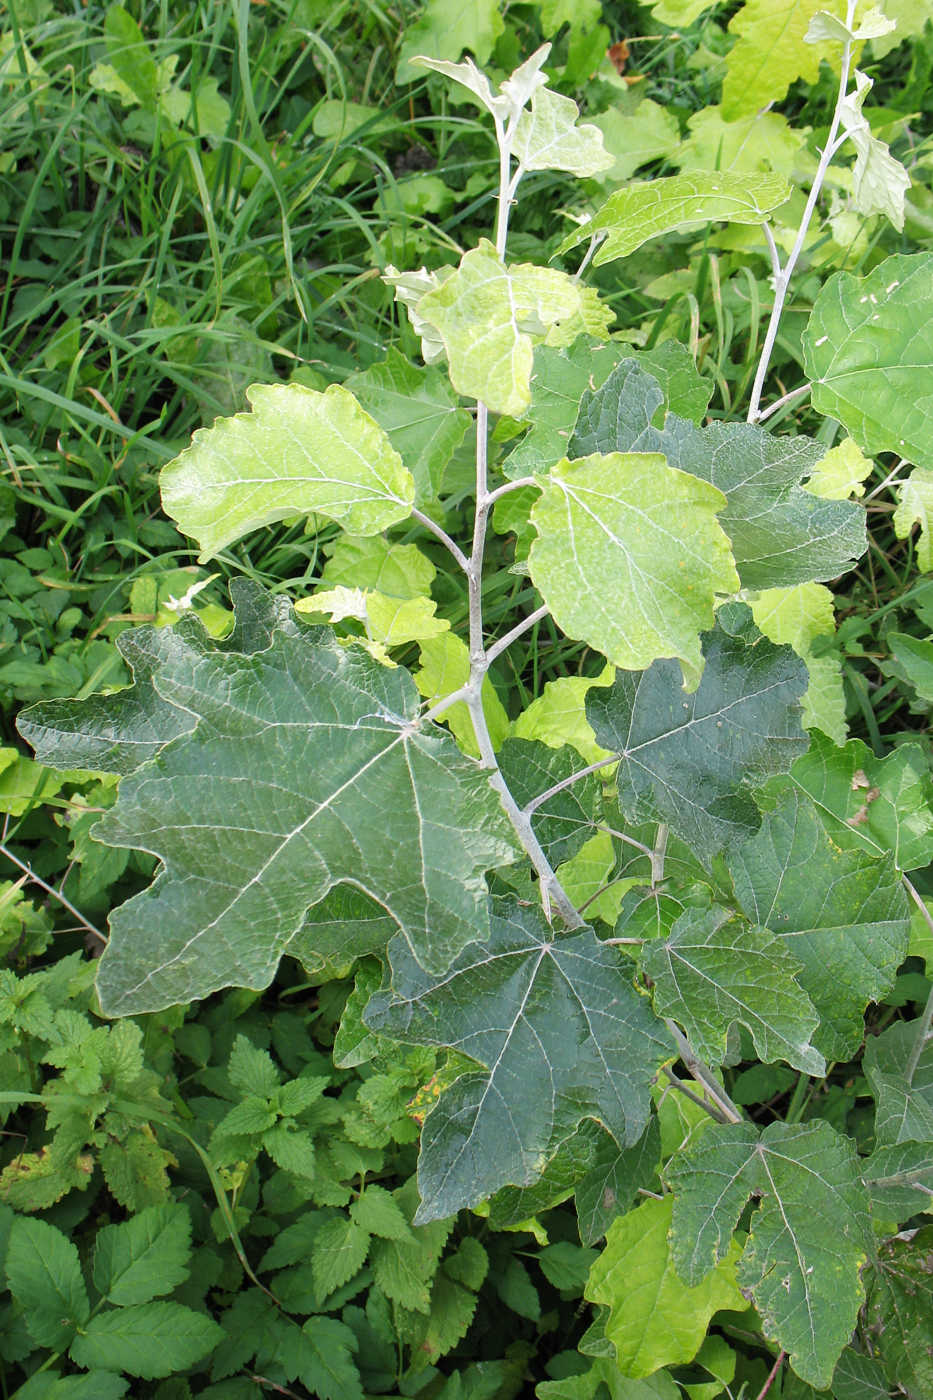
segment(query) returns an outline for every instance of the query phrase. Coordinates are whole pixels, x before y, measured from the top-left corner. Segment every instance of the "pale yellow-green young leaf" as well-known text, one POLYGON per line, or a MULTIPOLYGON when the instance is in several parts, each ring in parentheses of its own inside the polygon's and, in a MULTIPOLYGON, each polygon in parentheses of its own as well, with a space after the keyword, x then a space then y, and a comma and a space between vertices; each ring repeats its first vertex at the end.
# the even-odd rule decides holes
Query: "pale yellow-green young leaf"
POLYGON ((680 659, 689 688, 695 689, 702 672, 700 633, 713 625, 715 594, 736 592, 740 585, 728 539, 715 517, 727 504, 725 495, 707 482, 670 467, 660 454, 614 453, 558 463, 548 475, 537 479, 543 491, 529 517, 538 533, 529 556, 530 575, 559 626, 569 636, 586 642, 622 670, 643 670, 660 657, 680 659))
POLYGON ((507 97, 494 95, 488 79, 468 55, 462 62, 454 62, 424 55, 417 55, 407 60, 412 67, 428 69, 439 73, 471 91, 491 114, 504 118, 508 115, 510 103, 507 97))
POLYGON ((579 110, 575 101, 543 86, 531 95, 531 108, 523 111, 516 125, 512 152, 519 165, 526 170, 563 170, 584 178, 595 175, 613 165, 613 159, 604 148, 602 134, 598 128, 590 124, 577 125, 579 110))
POLYGON ((336 623, 349 617, 364 623, 367 640, 375 645, 374 655, 382 661, 387 649, 440 635, 449 630, 449 622, 435 617, 436 603, 432 599, 422 596, 405 599, 390 596, 375 590, 339 585, 331 590, 324 590, 296 602, 295 611, 306 614, 326 614, 336 623))
POLYGON ((896 29, 888 34, 872 40, 872 53, 876 59, 882 58, 892 49, 909 37, 923 33, 926 21, 930 18, 929 0, 881 0, 881 8, 885 16, 896 23, 896 29))
POLYGON ((556 874, 571 903, 582 911, 587 923, 599 918, 612 926, 616 923, 626 890, 644 882, 641 877, 623 879, 610 884, 616 861, 611 838, 608 833, 598 832, 588 840, 571 859, 558 867, 556 874))
POLYGON ((252 386, 246 391, 253 411, 218 420, 211 428, 197 430, 190 447, 161 471, 162 505, 183 532, 199 540, 203 561, 258 527, 292 516, 313 513, 334 519, 355 535, 373 535, 410 516, 415 483, 383 431, 346 389, 333 384, 323 393, 296 384, 252 386))
POLYGON ((568 347, 574 343, 580 335, 586 335, 598 340, 608 340, 609 331, 616 314, 601 299, 597 288, 583 284, 580 288, 580 310, 571 317, 549 327, 543 343, 556 348, 568 347))
POLYGON ((817 728, 841 745, 846 741, 845 698, 840 658, 831 655, 813 656, 811 648, 815 638, 835 633, 833 593, 823 585, 810 582, 794 586, 769 589, 758 594, 751 604, 754 620, 763 634, 778 645, 790 645, 807 665, 810 683, 803 699, 802 725, 808 729, 817 728))
MULTIPOLYGON (((608 664, 599 677, 559 677, 546 683, 540 693, 511 725, 510 737, 538 740, 552 748, 559 748, 566 744, 575 749, 586 763, 594 763, 611 757, 611 753, 598 745, 585 713, 585 698, 591 688, 611 686, 615 673, 615 668, 608 664)), ((605 771, 607 778, 613 769, 608 764, 605 771)))
POLYGON ((905 538, 917 523, 920 527, 920 533, 916 542, 915 553, 918 566, 923 571, 933 570, 933 469, 917 467, 898 489, 899 502, 893 518, 895 531, 899 538, 905 538))
POLYGON ((697 1287, 685 1285, 674 1270, 669 1237, 674 1199, 669 1195, 660 1200, 650 1199, 610 1224, 604 1250, 592 1268, 584 1293, 586 1299, 610 1308, 604 1333, 615 1349, 617 1363, 623 1375, 634 1378, 649 1376, 664 1366, 688 1362, 697 1354, 714 1313, 722 1308, 744 1310, 747 1304, 736 1283, 735 1268, 742 1247, 733 1239, 726 1255, 697 1287))
POLYGON ((414 545, 391 542, 383 536, 355 537, 343 533, 323 549, 328 558, 321 573, 321 583, 333 588, 339 585, 372 589, 393 598, 429 597, 436 572, 435 565, 414 545))
POLYGON ((809 655, 805 658, 810 681, 802 700, 801 724, 806 730, 818 729, 840 746, 844 745, 848 736, 848 728, 846 720, 846 701, 841 659, 837 655, 816 656, 809 655))
POLYGON ((792 182, 802 169, 816 164, 804 149, 809 128, 792 126, 782 114, 770 111, 756 112, 732 121, 725 121, 720 105, 712 105, 694 113, 688 120, 688 137, 671 152, 671 162, 683 171, 700 170, 741 171, 772 170, 792 182))
POLYGON ((738 38, 727 59, 727 73, 723 88, 722 103, 724 115, 730 119, 754 112, 784 97, 790 85, 799 78, 810 84, 816 83, 822 59, 838 70, 842 51, 837 42, 804 43, 805 37, 815 13, 826 8, 826 0, 747 0, 729 23, 729 32, 738 38))
POLYGON ((640 102, 634 111, 623 111, 615 107, 594 117, 592 122, 602 133, 605 146, 614 162, 597 178, 602 185, 617 185, 628 180, 639 167, 661 156, 673 153, 679 142, 679 124, 675 116, 659 103, 647 98, 640 102))
MULTIPOLYGON (((450 631, 426 640, 420 646, 420 669, 414 673, 415 682, 428 704, 432 706, 465 684, 469 678, 469 651, 465 641, 450 631)), ((438 715, 438 722, 448 726, 464 752, 473 757, 480 756, 466 702, 458 702, 438 715)), ((481 693, 484 713, 494 749, 498 749, 509 732, 509 719, 488 676, 484 680, 481 693)))
POLYGON ((772 641, 779 645, 789 645, 804 659, 816 637, 834 634, 835 622, 832 592, 825 585, 809 582, 795 586, 763 590, 751 603, 754 620, 759 629, 772 641))
POLYGON ((699 227, 706 223, 720 221, 744 224, 761 224, 769 212, 785 202, 792 193, 787 181, 779 175, 762 172, 745 173, 708 171, 692 171, 678 175, 630 185, 614 193, 593 217, 566 237, 557 251, 562 254, 597 234, 606 234, 592 261, 597 265, 628 255, 649 240, 674 230, 699 227))
POLYGON ((498 0, 475 0, 471 3, 452 8, 448 0, 428 0, 418 8, 418 17, 405 25, 394 77, 399 84, 410 83, 422 78, 422 67, 414 66, 413 59, 427 56, 435 60, 457 60, 465 50, 469 50, 481 65, 488 60, 496 42, 505 28, 498 0))
POLYGON ((842 43, 881 38, 893 32, 897 26, 895 21, 886 17, 879 9, 873 8, 865 13, 854 29, 850 29, 843 21, 827 11, 818 11, 811 21, 805 37, 805 43, 815 43, 830 41, 842 43))
POLYGON ((465 255, 458 269, 439 287, 422 296, 416 306, 417 315, 435 327, 447 351, 451 381, 458 393, 481 400, 492 412, 520 416, 529 405, 534 343, 542 341, 551 327, 581 314, 582 302, 580 287, 565 273, 528 264, 505 265, 487 239, 465 255))
POLYGON ((847 499, 853 496, 859 499, 865 492, 864 482, 874 466, 872 460, 865 456, 852 438, 848 437, 831 449, 815 466, 803 488, 812 494, 825 499, 847 499))
POLYGON ((689 26, 701 15, 714 6, 719 0, 660 0, 650 8, 652 17, 669 28, 683 28, 689 26))

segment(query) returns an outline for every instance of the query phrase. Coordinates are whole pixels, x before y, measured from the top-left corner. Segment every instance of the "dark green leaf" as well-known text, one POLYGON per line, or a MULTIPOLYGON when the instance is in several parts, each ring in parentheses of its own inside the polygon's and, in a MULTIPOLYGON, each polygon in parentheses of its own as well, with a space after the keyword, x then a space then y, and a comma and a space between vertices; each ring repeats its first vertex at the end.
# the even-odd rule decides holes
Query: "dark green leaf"
POLYGON ((95 1286, 101 1295, 117 1306, 146 1303, 153 1297, 169 1293, 188 1276, 191 1247, 191 1227, 188 1213, 184 1206, 171 1203, 147 1208, 120 1225, 105 1226, 98 1233, 95 1245, 93 1278, 95 1286))
POLYGON ((352 1330, 334 1318, 314 1316, 308 1319, 302 1330, 306 1346, 302 1352, 300 1369, 297 1373, 305 1386, 322 1400, 364 1400, 358 1371, 352 1359, 357 1343, 352 1330))
POLYGON ((620 1151, 614 1141, 604 1135, 592 1167, 576 1187, 575 1200, 581 1241, 589 1247, 604 1236, 612 1221, 629 1209, 640 1187, 652 1188, 656 1178, 661 1154, 660 1134, 657 1117, 653 1116, 638 1142, 620 1151))
POLYGON ((903 1221, 918 1213, 930 1210, 933 1203, 933 1149, 930 1142, 908 1141, 897 1144, 879 1147, 861 1165, 862 1178, 870 1194, 872 1202, 881 1218, 903 1221))
POLYGON ((590 929, 556 940, 539 910, 504 899, 496 902, 489 945, 467 948, 441 979, 428 977, 402 946, 394 953, 391 989, 373 999, 366 1022, 395 1038, 454 1048, 485 1067, 455 1080, 425 1121, 419 1165, 420 1219, 435 1219, 482 1200, 505 1184, 527 1185, 535 1180, 584 1117, 601 1121, 622 1148, 638 1140, 648 1120, 650 1081, 671 1050, 613 950, 600 943, 590 929))
POLYGON ((418 503, 436 499, 446 465, 464 437, 471 422, 470 414, 461 407, 445 373, 429 366, 419 367, 411 363, 395 349, 390 349, 385 360, 349 377, 343 383, 386 432, 391 443, 413 475, 418 503))
POLYGON ((760 832, 731 856, 730 865, 737 898, 747 917, 786 940, 802 968, 797 977, 822 1019, 813 1044, 831 1060, 847 1060, 856 1052, 863 1036, 863 1014, 869 1001, 880 999, 893 985, 897 970, 907 953, 909 928, 907 898, 890 859, 879 860, 859 850, 842 850, 827 833, 813 804, 804 796, 792 790, 778 809, 766 815, 760 832))
MULTIPOLYGON (((599 799, 600 783, 594 774, 569 786, 536 809, 532 819, 534 831, 553 868, 571 859, 594 832, 594 809, 599 799)), ((556 749, 537 741, 508 738, 499 751, 498 757, 503 777, 518 805, 522 807, 568 777, 581 767, 579 757, 569 745, 556 749)))
POLYGON ((914 1400, 923 1400, 933 1392, 933 1227, 927 1226, 908 1238, 896 1237, 886 1240, 879 1249, 877 1262, 868 1279, 869 1296, 866 1310, 869 1329, 878 1337, 880 1355, 891 1383, 904 1388, 914 1400))
POLYGON ((619 804, 630 822, 658 821, 666 823, 706 862, 717 850, 742 844, 759 826, 761 818, 750 791, 770 775, 786 771, 809 742, 800 724, 800 697, 807 685, 806 667, 787 647, 777 647, 758 635, 751 644, 718 628, 704 637, 705 668, 697 691, 685 694, 679 664, 660 660, 642 673, 618 672, 612 688, 589 691, 585 710, 600 745, 621 755, 618 773, 619 804))
POLYGON ((106 1010, 125 1013, 175 1004, 230 984, 264 987, 304 919, 306 909, 347 878, 381 901, 420 960, 443 967, 460 947, 486 933, 486 869, 514 858, 514 835, 487 777, 437 726, 417 726, 418 694, 407 673, 378 665, 360 648, 341 646, 331 632, 290 623, 275 629, 267 649, 251 655, 211 648, 182 650, 158 671, 157 688, 176 705, 198 715, 197 729, 162 751, 156 760, 124 779, 117 804, 94 830, 108 844, 155 851, 165 864, 152 887, 115 911, 98 981, 106 1010), (385 813, 392 812, 392 841, 386 841, 385 813))
POLYGON ((916 1050, 917 1038, 922 1028, 919 1022, 896 1022, 880 1035, 868 1039, 864 1060, 864 1070, 876 1102, 875 1136, 878 1145, 892 1145, 908 1141, 933 1142, 933 1039, 923 1046, 912 1074, 908 1080, 908 1067, 916 1050))
POLYGON ((70 1356, 79 1366, 121 1371, 146 1379, 160 1378, 185 1369, 204 1359, 223 1337, 223 1329, 208 1316, 174 1302, 150 1302, 144 1304, 101 1312, 91 1319, 71 1345, 70 1356))
POLYGON ((601 345, 587 337, 580 337, 569 347, 560 349, 542 345, 535 348, 531 406, 525 415, 530 424, 529 430, 503 463, 502 470, 511 480, 546 471, 568 454, 568 445, 578 413, 580 399, 587 389, 599 387, 622 356, 628 356, 628 348, 614 343, 601 345))
POLYGON ((37 1344, 59 1351, 64 1350, 80 1327, 88 1320, 90 1308, 76 1248, 58 1229, 39 1219, 17 1217, 11 1227, 6 1256, 7 1283, 11 1294, 24 1310, 29 1330, 37 1344))
POLYGON ((118 1400, 127 1393, 129 1383, 125 1378, 104 1370, 98 1370, 86 1375, 80 1376, 61 1377, 52 1372, 37 1372, 16 1391, 17 1400, 118 1400))
POLYGON ((678 1020, 699 1058, 719 1064, 725 1059, 729 1029, 739 1022, 750 1030, 756 1051, 763 1061, 783 1060, 808 1074, 823 1075, 826 1063, 809 1042, 819 1020, 812 1003, 795 978, 801 967, 787 944, 766 928, 755 927, 717 905, 707 909, 688 909, 677 919, 666 939, 649 942, 641 949, 640 968, 653 981, 653 1003, 658 1014, 678 1020))
POLYGON ((675 1192, 673 1239, 675 1265, 687 1282, 701 1279, 728 1248, 740 1214, 750 1194, 761 1197, 738 1269, 739 1282, 751 1291, 767 1337, 788 1351, 795 1372, 819 1390, 829 1385, 838 1356, 851 1337, 863 1293, 858 1273, 872 1244, 866 1194, 860 1180, 854 1144, 822 1121, 792 1126, 777 1121, 760 1133, 751 1123, 712 1125, 695 1145, 673 1157, 666 1174, 675 1192))

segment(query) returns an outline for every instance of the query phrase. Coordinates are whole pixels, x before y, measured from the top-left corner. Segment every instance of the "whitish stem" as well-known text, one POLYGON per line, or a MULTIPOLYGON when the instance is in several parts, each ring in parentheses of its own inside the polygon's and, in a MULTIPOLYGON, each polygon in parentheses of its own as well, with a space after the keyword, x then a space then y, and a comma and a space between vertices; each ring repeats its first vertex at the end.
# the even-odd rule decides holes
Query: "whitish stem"
MULTIPOLYGON (((920 1020, 915 1041, 905 1071, 906 1084, 911 1085, 925 1047, 930 1038, 933 1021, 933 987, 932 987, 920 1020)), ((919 893, 908 878, 902 874, 902 883, 933 932, 933 917, 919 893)))
POLYGON ((700 1085, 727 1122, 735 1123, 742 1122, 742 1116, 723 1089, 716 1081, 708 1067, 698 1058, 686 1038, 672 1020, 665 1018, 665 1023, 677 1047, 680 1058, 691 1076, 700 1085))
POLYGON ((487 664, 491 665, 513 642, 549 614, 549 608, 545 605, 541 605, 509 630, 506 634, 487 650, 486 655, 487 664))
MULTIPOLYGON (((498 645, 487 652, 485 647, 482 596, 482 579, 488 518, 494 501, 503 492, 488 492, 488 407, 479 401, 476 418, 476 443, 475 514, 471 553, 465 569, 468 584, 470 677, 463 697, 468 705, 482 765, 490 770, 490 782, 497 791, 518 838, 536 870, 546 911, 556 910, 568 928, 581 927, 583 922, 557 878, 533 830, 530 817, 519 808, 499 769, 482 704, 482 686, 494 656, 538 619, 534 616, 522 620, 498 645)), ((500 173, 496 232, 496 246, 499 256, 504 258, 510 210, 521 174, 521 168, 510 177, 511 149, 515 122, 505 129, 496 121, 500 155, 500 173)))
POLYGON ((538 486, 535 478, 530 476, 510 481, 497 488, 488 495, 487 502, 490 506, 496 502, 499 498, 516 490, 529 486, 538 486))
MULTIPOLYGON (((545 792, 521 810, 506 784, 497 761, 482 704, 482 686, 493 658, 539 618, 534 614, 526 618, 487 652, 484 643, 482 580, 487 527, 491 506, 505 490, 488 491, 488 407, 479 401, 476 418, 476 442, 475 515, 471 552, 465 568, 468 586, 470 675, 468 683, 459 694, 468 706, 482 764, 489 772, 491 785, 496 789, 516 834, 537 873, 546 916, 554 908, 569 930, 584 926, 584 921, 561 885, 532 828, 531 813, 545 801, 571 783, 618 760, 617 754, 591 765, 545 792)), ((496 117, 496 132, 499 149, 499 185, 496 228, 496 251, 504 261, 511 207, 523 171, 520 165, 512 176, 510 167, 516 117, 505 127, 496 117)), ((716 1084, 712 1073, 700 1062, 675 1024, 667 1021, 682 1060, 727 1121, 741 1121, 741 1116, 716 1084)), ((663 867, 663 854, 667 837, 666 828, 659 827, 657 844, 651 856, 653 879, 663 867)), ((526 482, 514 482, 507 489, 513 490, 526 482)), ((439 714, 438 705, 429 714, 439 714)))
POLYGON ((723 1123, 730 1121, 718 1108, 714 1108, 708 1101, 693 1091, 681 1081, 669 1066, 664 1066, 664 1072, 671 1086, 689 1099, 696 1105, 705 1111, 718 1122, 723 1123))
POLYGON ((72 914, 83 928, 87 930, 103 946, 107 945, 107 937, 75 907, 71 901, 37 874, 27 863, 23 861, 4 843, 0 843, 0 853, 23 871, 29 881, 42 889, 72 914))
POLYGON ((428 516, 414 507, 410 513, 421 525, 432 533, 444 544, 463 571, 469 573, 469 561, 461 549, 445 530, 428 516))
POLYGON ((554 796, 592 773, 619 761, 619 756, 614 754, 609 757, 595 762, 577 771, 554 785, 527 803, 524 810, 529 817, 536 810, 554 796))
MULTIPOLYGON (((838 95, 830 127, 792 250, 782 268, 773 237, 770 244, 772 259, 775 266, 774 285, 774 302, 753 385, 747 419, 752 425, 761 421, 760 402, 773 351, 790 281, 803 248, 809 228, 828 168, 835 153, 843 103, 847 93, 852 55, 852 44, 847 40, 843 48, 842 65, 838 95)), ((848 0, 845 25, 850 29, 853 25, 856 0, 848 0)))
POLYGON ((812 385, 808 382, 787 393, 773 403, 765 410, 760 411, 757 417, 757 423, 763 423, 783 407, 810 392, 812 385))
POLYGON ((870 491, 864 498, 863 505, 877 496, 887 487, 896 483, 900 473, 907 464, 906 459, 901 458, 879 484, 870 491))
POLYGON ((655 846, 651 853, 651 884, 653 888, 662 882, 664 873, 664 867, 669 831, 667 824, 660 823, 657 830, 655 846))
POLYGON ((595 829, 599 832, 604 832, 615 838, 636 848, 650 860, 653 854, 651 848, 634 838, 625 833, 608 826, 599 826, 595 829))

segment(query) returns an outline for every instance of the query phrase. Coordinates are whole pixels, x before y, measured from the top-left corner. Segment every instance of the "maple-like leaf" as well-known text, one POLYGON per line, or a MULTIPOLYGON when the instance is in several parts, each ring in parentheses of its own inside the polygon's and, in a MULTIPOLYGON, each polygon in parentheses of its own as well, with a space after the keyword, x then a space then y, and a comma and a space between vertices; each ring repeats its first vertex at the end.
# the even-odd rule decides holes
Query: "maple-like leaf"
POLYGON ((820 1391, 829 1385, 838 1356, 851 1337, 863 1293, 858 1273, 871 1247, 867 1194, 860 1180, 854 1144, 823 1121, 794 1125, 774 1121, 761 1132, 750 1123, 711 1125, 698 1143, 673 1157, 665 1172, 675 1194, 672 1231, 674 1264, 687 1283, 698 1283, 727 1252, 740 1215, 750 1195, 761 1198, 738 1268, 738 1283, 751 1290, 766 1336, 787 1351, 797 1374, 820 1391))
POLYGON ((869 1001, 880 1000, 893 985, 898 967, 907 954, 909 927, 907 898, 890 858, 877 859, 858 849, 842 850, 826 831, 813 804, 802 794, 791 790, 778 808, 765 816, 760 832, 731 854, 730 868, 739 904, 748 918, 787 940, 801 966, 798 979, 822 1019, 813 1043, 829 1059, 844 1061, 856 1053, 864 1033, 864 1012, 869 1001))
MULTIPOLYGON (((328 630, 304 628, 293 618, 272 630, 267 647, 239 653, 199 637, 197 646, 179 647, 152 676, 160 698, 197 720, 197 725, 124 780, 117 804, 95 828, 96 837, 108 844, 152 851, 164 864, 153 885, 113 912, 111 941, 100 965, 101 1000, 109 1012, 126 1013, 192 1000, 225 985, 265 986, 309 909, 334 886, 346 881, 378 902, 426 965, 445 966, 461 947, 487 934, 485 870, 515 858, 515 839, 486 774, 436 725, 418 726, 418 693, 408 673, 379 665, 358 647, 343 647, 328 630)), ((98 701, 104 724, 134 700, 132 690, 98 701)), ((236 597, 252 597, 254 586, 240 584, 236 597)))
POLYGON ((477 1061, 477 1070, 462 1075, 444 1093, 424 1123, 418 1173, 422 1202, 417 1219, 432 1221, 479 1202, 507 1184, 523 1186, 534 1182, 584 1118, 600 1121, 621 1147, 636 1142, 648 1122, 651 1083, 661 1062, 672 1054, 661 1027, 634 988, 615 951, 602 944, 589 929, 556 939, 540 910, 508 899, 495 902, 489 943, 467 948, 441 977, 428 976, 398 940, 393 948, 390 988, 375 997, 364 1015, 367 1024, 395 1039, 449 1047, 477 1061))
POLYGON ((157 628, 146 626, 122 632, 116 644, 128 663, 135 681, 132 686, 110 695, 93 695, 82 700, 50 700, 24 710, 17 721, 21 734, 35 748, 39 761, 57 769, 84 769, 126 775, 154 757, 168 742, 194 729, 195 716, 173 704, 156 689, 152 678, 162 666, 171 666, 179 656, 227 650, 247 655, 269 646, 275 628, 297 630, 289 600, 273 596, 239 579, 230 584, 235 606, 233 629, 221 640, 213 640, 193 614, 184 614, 174 626, 157 628))
MULTIPOLYGON (((752 628, 748 636, 731 635, 722 628, 723 609, 716 629, 704 637, 705 668, 697 691, 685 695, 678 664, 660 660, 641 673, 618 671, 612 688, 592 690, 587 696, 586 712, 600 746, 619 754, 618 785, 620 806, 629 822, 664 821, 706 863, 721 848, 743 843, 760 825, 760 815, 750 791, 772 773, 786 771, 808 743, 800 724, 799 698, 806 685, 806 669, 788 648, 773 647, 752 628)), ((737 608, 739 632, 750 617, 746 608, 737 608)))
POLYGON ((720 1063, 725 1057, 729 1027, 738 1022, 748 1027, 760 1058, 766 1062, 782 1059, 808 1074, 823 1075, 826 1061, 808 1042, 819 1021, 811 1001, 795 979, 799 966, 788 945, 767 929, 752 926, 716 905, 707 910, 687 909, 674 924, 666 938, 645 943, 640 958, 640 968, 653 982, 653 1002, 659 1015, 676 1019, 685 1031, 693 1049, 704 1060, 720 1063))

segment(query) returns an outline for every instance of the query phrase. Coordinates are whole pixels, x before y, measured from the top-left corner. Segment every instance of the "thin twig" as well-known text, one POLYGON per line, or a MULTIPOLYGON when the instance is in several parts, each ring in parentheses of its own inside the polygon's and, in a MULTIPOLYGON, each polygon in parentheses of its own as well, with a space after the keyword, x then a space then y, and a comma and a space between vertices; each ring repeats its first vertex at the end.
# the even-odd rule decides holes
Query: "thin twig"
POLYGON ((443 528, 420 510, 413 508, 411 514, 416 520, 435 535, 446 547, 464 572, 469 572, 469 562, 465 554, 443 528))
POLYGON ((718 1122, 725 1123, 729 1121, 719 1109, 715 1108, 706 1100, 697 1094, 681 1081, 669 1066, 664 1066, 664 1072, 671 1085, 695 1104, 706 1112, 718 1122))
POLYGON ((900 458, 896 464, 880 483, 869 492, 864 498, 863 504, 866 504, 876 496, 889 485, 896 483, 896 479, 901 470, 907 465, 906 459, 900 458))
POLYGON ((634 838, 607 825, 597 825, 595 829, 598 832, 603 832, 624 842, 638 849, 641 853, 650 858, 652 854, 651 848, 634 838))
POLYGON ((0 843, 0 855, 4 856, 25 873, 29 881, 37 885, 69 911, 78 921, 80 925, 104 946, 108 943, 107 937, 70 902, 62 893, 47 882, 22 860, 4 843, 0 843))
POLYGON ((502 497, 516 490, 526 487, 538 487, 539 483, 532 476, 510 480, 487 495, 484 503, 489 507, 502 497))
MULTIPOLYGON (((790 281, 803 248, 811 220, 831 161, 835 153, 837 136, 841 120, 841 109, 847 94, 852 54, 852 44, 848 39, 844 45, 839 90, 830 127, 795 240, 786 262, 774 275, 775 290, 774 301, 753 385, 747 418, 748 423, 754 424, 760 421, 759 406, 777 335, 790 281)), ((852 29, 856 0, 847 0, 846 26, 852 29)))
POLYGON ((614 754, 609 757, 586 766, 553 786, 525 805, 524 812, 529 816, 542 805, 556 794, 592 773, 619 761, 619 754, 614 754))
POLYGON ((546 605, 542 605, 525 617, 485 652, 487 665, 491 665, 511 644, 538 622, 548 615, 549 610, 546 605))
POLYGON ((679 1055, 690 1075, 699 1083, 728 1122, 737 1123, 744 1121, 741 1114, 707 1067, 695 1053, 686 1038, 671 1019, 665 1017, 665 1023, 677 1047, 679 1055))
POLYGON ((657 829, 655 846, 651 853, 651 885, 654 889, 663 880, 665 859, 669 832, 668 824, 660 823, 657 829))
POLYGON ((766 409, 758 413, 756 421, 760 424, 768 419, 781 408, 809 392, 812 387, 809 381, 803 385, 785 394, 766 409))

